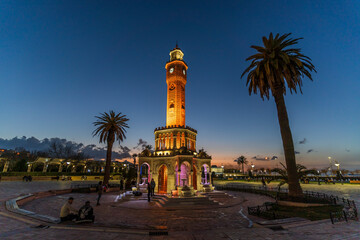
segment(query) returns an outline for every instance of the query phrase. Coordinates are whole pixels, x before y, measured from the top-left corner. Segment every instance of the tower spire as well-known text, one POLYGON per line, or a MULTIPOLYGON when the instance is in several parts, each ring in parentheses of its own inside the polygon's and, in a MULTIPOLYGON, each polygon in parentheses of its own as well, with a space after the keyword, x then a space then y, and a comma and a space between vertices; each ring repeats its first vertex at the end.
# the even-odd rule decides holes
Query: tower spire
POLYGON ((178 41, 176 41, 176 47, 174 48, 178 48, 178 41))

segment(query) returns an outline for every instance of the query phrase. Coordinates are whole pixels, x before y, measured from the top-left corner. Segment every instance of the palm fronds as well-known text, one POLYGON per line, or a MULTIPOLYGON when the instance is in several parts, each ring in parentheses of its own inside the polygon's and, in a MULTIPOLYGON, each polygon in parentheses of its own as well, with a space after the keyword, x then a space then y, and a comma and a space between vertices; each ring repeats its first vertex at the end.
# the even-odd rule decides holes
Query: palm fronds
POLYGON ((311 59, 301 53, 301 49, 297 48, 293 48, 290 46, 297 44, 301 38, 291 39, 293 38, 288 38, 292 33, 285 34, 281 36, 278 33, 274 38, 271 32, 268 38, 263 37, 263 46, 250 46, 258 52, 245 60, 251 61, 251 63, 242 74, 241 79, 247 72, 247 83, 249 94, 253 93, 255 94, 259 91, 261 97, 269 99, 270 91, 274 92, 276 88, 281 88, 286 95, 286 85, 292 94, 293 90, 296 94, 298 88, 302 94, 302 78, 305 76, 312 80, 311 71, 316 72, 314 65, 311 63, 311 59))

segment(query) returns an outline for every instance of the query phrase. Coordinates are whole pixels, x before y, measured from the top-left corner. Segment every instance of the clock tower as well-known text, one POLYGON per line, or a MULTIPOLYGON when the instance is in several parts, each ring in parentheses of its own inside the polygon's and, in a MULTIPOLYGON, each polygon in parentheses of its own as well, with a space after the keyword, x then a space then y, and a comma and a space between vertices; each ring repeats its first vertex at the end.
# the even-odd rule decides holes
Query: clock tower
POLYGON ((197 130, 186 125, 185 120, 185 88, 187 81, 187 73, 188 67, 183 59, 184 55, 181 49, 177 46, 170 51, 170 59, 165 65, 166 73, 167 95, 167 101, 166 126, 159 127, 154 129, 155 141, 154 152, 149 149, 144 149, 139 156, 138 181, 140 191, 145 191, 148 182, 154 179, 157 187, 155 191, 158 193, 176 196, 195 196, 195 191, 202 191, 206 192, 212 189, 211 182, 211 157, 203 149, 198 151, 196 149, 197 130))
POLYGON ((184 55, 180 48, 176 45, 176 46, 170 53, 170 61, 166 63, 165 67, 166 71, 167 95, 167 106, 166 125, 167 127, 176 126, 185 126, 185 88, 187 76, 187 71, 188 67, 183 58, 184 55))

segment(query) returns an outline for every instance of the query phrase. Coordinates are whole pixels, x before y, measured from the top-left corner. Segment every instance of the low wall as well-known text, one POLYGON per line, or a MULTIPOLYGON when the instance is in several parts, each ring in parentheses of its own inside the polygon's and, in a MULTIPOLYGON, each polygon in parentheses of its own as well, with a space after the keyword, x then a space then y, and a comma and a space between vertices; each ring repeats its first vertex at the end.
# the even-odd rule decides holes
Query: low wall
POLYGON ((25 198, 23 198, 15 202, 19 205, 17 206, 21 206, 30 201, 41 198, 58 195, 70 193, 72 192, 72 189, 67 189, 63 190, 53 190, 41 192, 34 193, 29 196, 25 198))
MULTIPOLYGON (((54 176, 32 176, 32 181, 58 181, 55 179, 54 178, 58 176, 56 175, 52 175, 54 176)), ((24 175, 18 176, 1 176, 1 181, 23 181, 23 177, 27 174, 25 172, 24 175)), ((86 176, 86 179, 84 180, 91 181, 103 181, 104 176, 86 176)), ((83 176, 69 176, 63 175, 66 177, 71 177, 71 180, 74 181, 84 181, 83 176)), ((120 180, 120 176, 118 175, 112 177, 112 180, 120 180)), ((62 175, 60 175, 59 181, 61 181, 62 175)))
POLYGON ((281 201, 279 200, 277 201, 278 205, 286 206, 297 207, 313 207, 322 206, 331 205, 329 204, 310 203, 295 202, 285 201, 281 201))

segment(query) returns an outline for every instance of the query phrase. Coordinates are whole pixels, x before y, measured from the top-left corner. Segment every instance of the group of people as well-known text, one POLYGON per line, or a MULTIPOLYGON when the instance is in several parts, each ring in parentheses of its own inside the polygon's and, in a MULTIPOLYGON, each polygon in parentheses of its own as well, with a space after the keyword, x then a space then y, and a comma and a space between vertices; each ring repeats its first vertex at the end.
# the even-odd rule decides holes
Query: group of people
POLYGON ((155 194, 154 192, 156 184, 153 178, 150 182, 150 183, 147 184, 148 198, 148 202, 150 202, 150 197, 154 196, 155 194))
MULTIPOLYGON (((72 206, 74 199, 73 197, 69 197, 68 201, 62 206, 60 214, 60 218, 62 222, 66 221, 87 222, 94 222, 95 217, 94 215, 92 206, 91 206, 89 201, 86 201, 84 205, 78 210, 73 207, 72 206)), ((98 194, 97 201, 96 205, 99 206, 100 204, 100 200, 104 191, 105 193, 108 187, 107 185, 103 185, 102 181, 100 181, 97 186, 96 189, 96 193, 98 194)), ((156 184, 153 178, 151 181, 147 183, 148 196, 148 200, 150 203, 150 197, 154 196, 155 194, 155 190, 156 184)))
POLYGON ((94 222, 95 217, 93 212, 93 208, 91 206, 89 201, 86 201, 84 205, 78 210, 72 207, 72 206, 74 199, 73 197, 69 197, 68 201, 62 206, 60 214, 60 218, 62 222, 66 221, 87 222, 94 222))
MULTIPOLYGON (((90 201, 86 201, 84 205, 78 210, 72 207, 72 202, 73 204, 74 198, 70 197, 66 203, 62 206, 60 214, 60 218, 62 222, 65 221, 87 222, 94 222, 95 217, 94 215, 92 206, 90 205, 90 201)), ((107 192, 106 191, 108 187, 107 185, 103 185, 102 181, 100 181, 97 186, 96 189, 96 193, 98 194, 97 201, 96 205, 99 206, 100 204, 100 200, 103 192, 107 192)))

